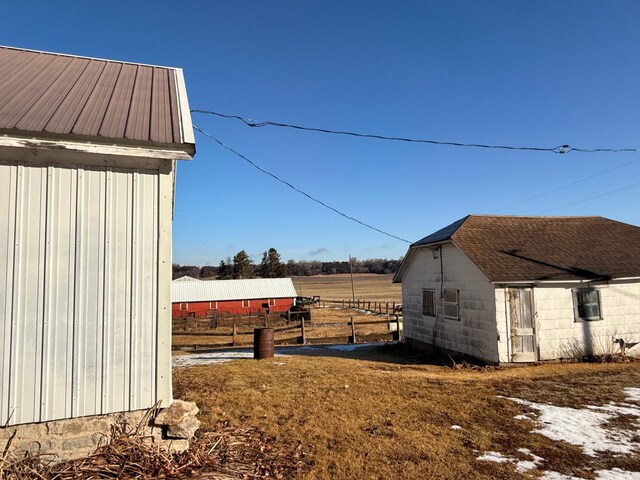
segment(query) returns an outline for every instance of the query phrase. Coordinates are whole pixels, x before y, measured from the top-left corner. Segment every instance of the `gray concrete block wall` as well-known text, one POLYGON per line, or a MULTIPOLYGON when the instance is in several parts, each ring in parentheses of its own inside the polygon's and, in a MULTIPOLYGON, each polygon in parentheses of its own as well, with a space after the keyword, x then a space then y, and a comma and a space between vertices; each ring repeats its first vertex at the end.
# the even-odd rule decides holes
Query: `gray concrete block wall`
MULTIPOLYGON (((93 453, 99 447, 107 443, 112 425, 126 423, 132 427, 138 426, 146 414, 147 409, 113 414, 20 425, 0 428, 0 452, 5 452, 8 446, 11 453, 19 457, 28 452, 41 454, 45 460, 65 461, 84 457, 93 453)), ((188 447, 188 440, 162 440, 162 429, 145 424, 145 435, 149 436, 150 440, 166 447, 182 450, 188 447)))
POLYGON ((564 355, 565 347, 575 340, 591 344, 598 349, 610 349, 617 352, 617 348, 612 341, 612 336, 619 336, 628 341, 640 341, 640 282, 612 282, 607 285, 592 285, 600 291, 601 307, 603 319, 585 322, 575 320, 572 293, 572 289, 580 286, 575 284, 568 284, 548 286, 539 286, 534 289, 537 337, 541 360, 555 359, 564 355))
POLYGON ((443 304, 440 295, 441 284, 440 267, 440 258, 433 258, 432 252, 427 248, 418 249, 402 279, 404 330, 405 337, 453 351, 459 352, 491 362, 498 362, 495 288, 469 258, 451 243, 441 245, 441 250, 443 270, 442 285, 444 289, 459 289, 459 320, 445 318, 443 304), (429 317, 422 315, 422 289, 432 289, 436 291, 436 317, 429 317))

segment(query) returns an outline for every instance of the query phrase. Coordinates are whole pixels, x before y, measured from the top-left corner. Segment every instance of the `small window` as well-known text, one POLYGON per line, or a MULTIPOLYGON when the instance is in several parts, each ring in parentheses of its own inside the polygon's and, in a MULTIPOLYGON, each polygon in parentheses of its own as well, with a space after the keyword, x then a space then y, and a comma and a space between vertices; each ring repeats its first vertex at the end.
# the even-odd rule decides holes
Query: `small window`
POLYGON ((249 308, 250 306, 250 300, 242 300, 242 307, 245 308, 249 308))
POLYGON ((275 306, 276 304, 276 299, 269 299, 269 303, 268 301, 269 306, 275 306))
POLYGON ((599 290, 588 288, 582 289, 573 289, 574 315, 576 321, 585 321, 598 320, 602 319, 600 297, 599 290))
POLYGON ((454 289, 445 289, 443 293, 443 304, 444 314, 445 318, 455 319, 459 319, 459 291, 454 289))
POLYGON ((186 303, 180 303, 179 311, 180 309, 180 311, 184 311, 188 310, 188 304, 186 303))
POLYGON ((428 316, 435 316, 435 290, 423 290, 423 315, 428 316))

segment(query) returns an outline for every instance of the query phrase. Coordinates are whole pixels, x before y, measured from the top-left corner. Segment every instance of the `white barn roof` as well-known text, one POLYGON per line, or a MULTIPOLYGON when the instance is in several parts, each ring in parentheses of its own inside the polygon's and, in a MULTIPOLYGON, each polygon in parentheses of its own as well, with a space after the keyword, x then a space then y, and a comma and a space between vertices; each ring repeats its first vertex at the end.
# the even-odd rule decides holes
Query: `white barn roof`
POLYGON ((172 281, 172 302, 222 301, 231 300, 258 299, 289 298, 296 297, 297 293, 291 278, 277 278, 273 279, 252 279, 197 281, 172 281))
POLYGON ((195 281, 201 281, 203 280, 199 279, 185 275, 185 276, 180 277, 173 280, 175 282, 195 281))

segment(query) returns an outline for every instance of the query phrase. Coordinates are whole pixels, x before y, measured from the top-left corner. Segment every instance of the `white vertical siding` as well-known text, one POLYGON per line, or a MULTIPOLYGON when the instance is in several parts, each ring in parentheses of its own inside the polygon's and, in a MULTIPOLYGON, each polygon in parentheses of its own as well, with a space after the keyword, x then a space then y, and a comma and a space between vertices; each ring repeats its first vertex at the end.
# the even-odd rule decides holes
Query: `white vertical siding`
POLYGON ((1 162, 0 171, 0 424, 18 424, 143 408, 153 405, 157 399, 158 247, 160 180, 159 171, 121 169, 106 167, 51 166, 20 162, 1 162))

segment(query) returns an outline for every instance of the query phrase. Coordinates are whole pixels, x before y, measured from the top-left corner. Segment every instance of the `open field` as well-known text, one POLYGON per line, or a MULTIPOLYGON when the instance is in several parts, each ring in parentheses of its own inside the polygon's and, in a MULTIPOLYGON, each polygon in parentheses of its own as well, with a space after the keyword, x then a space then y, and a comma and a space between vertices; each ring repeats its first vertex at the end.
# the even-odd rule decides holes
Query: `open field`
MULTIPOLYGON (((564 364, 476 369, 466 368, 459 369, 438 365, 432 359, 405 352, 402 344, 329 354, 325 351, 297 356, 280 356, 267 361, 239 360, 223 364, 174 369, 175 398, 197 401, 204 430, 215 430, 222 423, 245 427, 255 427, 275 437, 278 446, 302 456, 306 465, 295 477, 301 479, 502 479, 535 478, 548 471, 594 480, 597 472, 621 468, 628 472, 640 472, 640 440, 637 422, 638 408, 611 417, 603 427, 627 429, 633 449, 625 453, 605 452, 592 455, 579 445, 551 439, 531 431, 539 427, 533 404, 522 404, 504 397, 513 397, 530 402, 550 402, 559 407, 573 407, 559 416, 569 432, 590 432, 599 426, 575 423, 586 415, 594 414, 584 406, 635 401, 625 397, 624 388, 640 386, 640 369, 637 364, 564 364), (488 452, 497 452, 509 458, 501 463, 477 459, 488 452)), ((629 476, 601 478, 639 478, 629 476)), ((613 447, 625 444, 621 439, 613 447)))
MULTIPOLYGON (((336 274, 332 275, 322 275, 298 277, 293 277, 294 284, 299 296, 310 297, 318 294, 322 299, 333 300, 339 300, 352 298, 351 279, 349 274, 336 274)), ((392 283, 393 274, 354 274, 355 299, 402 303, 401 285, 392 283)))

